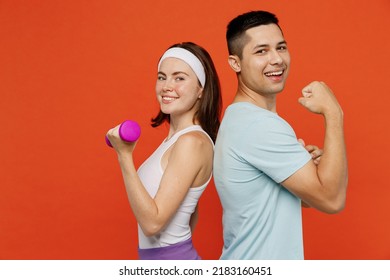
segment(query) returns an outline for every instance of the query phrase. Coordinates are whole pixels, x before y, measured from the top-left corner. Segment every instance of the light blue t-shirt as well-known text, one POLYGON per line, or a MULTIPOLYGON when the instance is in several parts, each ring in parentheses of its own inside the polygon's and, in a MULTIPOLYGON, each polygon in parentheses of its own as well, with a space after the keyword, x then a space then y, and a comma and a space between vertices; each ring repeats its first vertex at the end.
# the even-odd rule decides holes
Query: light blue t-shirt
POLYGON ((223 229, 224 245, 221 259, 304 259, 303 248, 301 206, 301 200, 279 184, 293 174, 310 160, 311 156, 298 141, 294 132, 290 125, 276 114, 249 103, 242 102, 232 104, 227 108, 217 136, 214 159, 214 177, 215 185, 223 207, 223 229))

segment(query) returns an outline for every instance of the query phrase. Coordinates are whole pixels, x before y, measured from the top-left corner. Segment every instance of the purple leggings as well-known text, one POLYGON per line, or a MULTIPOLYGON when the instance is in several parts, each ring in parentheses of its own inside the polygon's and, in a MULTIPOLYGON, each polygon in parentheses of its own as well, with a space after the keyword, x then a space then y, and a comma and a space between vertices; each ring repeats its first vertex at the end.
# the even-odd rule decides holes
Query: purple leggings
POLYGON ((169 246, 163 247, 144 249, 138 249, 139 259, 142 260, 199 260, 201 259, 197 253, 197 252, 193 246, 192 239, 189 239, 169 246))

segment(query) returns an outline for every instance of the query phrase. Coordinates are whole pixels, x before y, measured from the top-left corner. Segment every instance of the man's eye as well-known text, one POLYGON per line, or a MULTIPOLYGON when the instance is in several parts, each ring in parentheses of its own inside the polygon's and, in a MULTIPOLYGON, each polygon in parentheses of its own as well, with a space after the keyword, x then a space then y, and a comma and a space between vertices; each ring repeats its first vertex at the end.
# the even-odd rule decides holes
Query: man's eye
POLYGON ((256 52, 256 53, 261 54, 262 54, 266 53, 266 50, 265 49, 261 49, 257 51, 256 52))

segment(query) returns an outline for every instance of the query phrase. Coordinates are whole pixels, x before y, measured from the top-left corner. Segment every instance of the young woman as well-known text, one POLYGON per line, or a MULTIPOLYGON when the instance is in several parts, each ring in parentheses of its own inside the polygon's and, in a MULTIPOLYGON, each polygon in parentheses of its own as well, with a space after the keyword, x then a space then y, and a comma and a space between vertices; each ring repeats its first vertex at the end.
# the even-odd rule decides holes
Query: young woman
POLYGON ((201 259, 193 246, 192 235, 197 219, 197 202, 211 179, 212 174, 214 142, 220 123, 220 116, 222 104, 219 79, 212 60, 207 51, 194 43, 187 42, 171 46, 162 56, 158 64, 158 69, 156 85, 156 94, 160 107, 160 112, 152 121, 152 126, 156 127, 166 122, 170 124, 167 137, 156 150, 140 167, 137 171, 134 165, 132 154, 136 143, 126 143, 120 140, 118 133, 119 125, 108 132, 107 136, 116 151, 123 176, 129 202, 139 225, 139 258, 144 260, 149 259, 201 259))

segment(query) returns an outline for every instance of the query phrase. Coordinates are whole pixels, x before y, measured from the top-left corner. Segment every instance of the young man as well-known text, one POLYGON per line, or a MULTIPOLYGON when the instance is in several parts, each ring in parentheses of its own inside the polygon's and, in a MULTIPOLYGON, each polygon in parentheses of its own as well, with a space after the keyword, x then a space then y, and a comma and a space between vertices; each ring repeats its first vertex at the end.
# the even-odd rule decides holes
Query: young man
POLYGON ((221 259, 304 259, 302 231, 301 206, 303 204, 327 213, 337 213, 343 209, 346 197, 347 181, 347 163, 343 131, 343 112, 332 92, 323 82, 312 82, 303 89, 299 103, 311 112, 323 115, 326 126, 323 152, 320 162, 316 164, 307 150, 297 139, 295 133, 288 123, 278 116, 276 110, 276 96, 283 90, 289 72, 290 58, 286 42, 275 15, 264 11, 254 11, 236 17, 228 24, 227 37, 230 67, 237 73, 238 87, 233 103, 226 109, 216 142, 214 160, 214 180, 223 208, 223 224, 224 246, 221 259))

